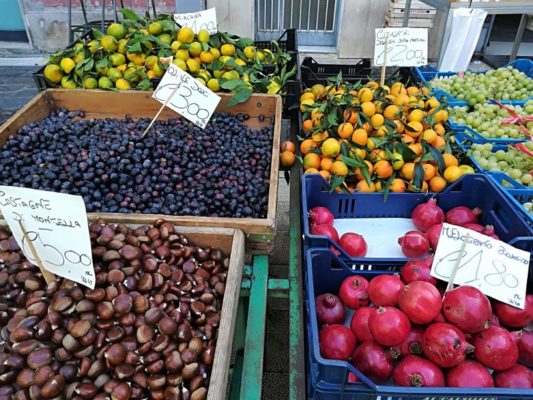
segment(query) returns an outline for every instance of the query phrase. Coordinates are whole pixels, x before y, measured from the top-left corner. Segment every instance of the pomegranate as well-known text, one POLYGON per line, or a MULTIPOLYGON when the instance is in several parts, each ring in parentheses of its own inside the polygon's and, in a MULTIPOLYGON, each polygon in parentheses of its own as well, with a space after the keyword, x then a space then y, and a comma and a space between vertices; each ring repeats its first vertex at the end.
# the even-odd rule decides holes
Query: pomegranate
POLYGON ((509 369, 502 371, 495 371, 493 375, 494 383, 496 387, 506 388, 525 389, 529 389, 533 388, 533 373, 527 368, 521 365, 517 364, 509 369))
POLYGON ((496 240, 500 240, 499 236, 495 234, 491 235, 487 235, 490 236, 492 238, 496 240))
POLYGON ((497 301, 494 302, 494 311, 502 325, 512 328, 523 328, 533 322, 533 295, 527 295, 525 301, 525 307, 522 309, 497 301))
POLYGON ((445 384, 444 374, 440 368, 430 361, 421 357, 413 355, 409 355, 402 360, 396 367, 393 373, 393 381, 395 385, 407 387, 443 387, 445 384))
POLYGON ((443 312, 439 312, 435 318, 434 318, 432 322, 447 322, 442 313, 443 312))
POLYGON ((344 251, 351 257, 365 257, 368 248, 366 242, 362 236, 356 233, 344 233, 340 239, 339 244, 344 251))
POLYGON ((456 366, 465 360, 466 353, 471 351, 471 346, 466 342, 464 334, 456 327, 448 323, 437 322, 432 324, 427 327, 422 337, 422 349, 427 358, 442 368, 448 368, 456 366))
POLYGON ((412 216, 413 223, 416 228, 423 232, 425 232, 431 227, 437 224, 443 223, 445 216, 443 210, 437 206, 437 201, 432 197, 427 203, 421 204, 416 207, 413 211, 412 216))
POLYGON ((354 350, 356 345, 356 338, 350 329, 343 325, 338 324, 324 326, 319 333, 319 344, 320 352, 323 358, 347 361, 354 350))
POLYGON ((339 238, 338 233, 334 227, 331 225, 323 224, 321 225, 316 225, 311 227, 311 231, 310 231, 312 235, 326 236, 336 243, 339 243, 339 238))
POLYGON ((486 225, 483 229, 482 233, 485 235, 490 236, 496 236, 494 226, 490 225, 486 225))
POLYGON ((426 235, 429 241, 431 249, 436 252, 437 247, 440 237, 442 229, 443 224, 439 224, 432 226, 426 233, 426 235))
POLYGON ((404 286, 404 284, 398 274, 391 275, 383 274, 374 278, 369 282, 368 293, 371 302, 377 306, 392 306, 397 305, 399 296, 404 286))
POLYGON ((501 326, 501 325, 498 318, 495 314, 492 314, 491 317, 490 321, 490 325, 501 326))
POLYGON ((359 379, 354 373, 350 372, 349 372, 347 380, 348 383, 356 383, 361 381, 359 379))
POLYGON ((368 323, 372 335, 377 343, 384 346, 394 346, 398 345, 404 341, 408 335, 411 328, 409 320, 405 314, 400 310, 394 307, 379 307, 375 312, 370 315, 368 323))
POLYGON ((377 310, 373 307, 362 307, 354 312, 351 320, 350 327, 359 342, 373 341, 374 340, 368 324, 369 317, 377 310))
POLYGON ((451 290, 446 293, 442 302, 442 311, 446 319, 451 323, 455 325, 465 333, 477 333, 481 332, 489 327, 492 313, 492 309, 489 299, 478 289, 472 286, 464 285, 451 290))
POLYGON ((518 360, 519 355, 517 345, 508 331, 501 327, 491 325, 488 329, 474 336, 473 344, 474 348, 474 355, 476 359, 486 367, 496 370, 503 370, 511 368, 518 360))
POLYGON ((533 368, 533 333, 528 331, 522 330, 523 331, 512 332, 513 339, 514 339, 517 345, 519 353, 519 357, 518 362, 523 365, 529 368, 533 368))
POLYGON ((494 383, 492 377, 486 368, 478 362, 471 360, 465 360, 465 361, 447 371, 446 376, 446 386, 453 387, 486 388, 494 387, 494 383))
POLYGON ((343 324, 345 316, 344 306, 340 299, 335 295, 330 293, 326 293, 320 295, 316 297, 315 303, 317 316, 317 320, 319 325, 326 324, 330 325, 333 324, 343 324))
POLYGON ((462 206, 458 206, 448 211, 445 215, 445 219, 447 223, 460 226, 464 226, 469 223, 479 223, 478 217, 481 213, 481 209, 477 208, 472 209, 462 206))
POLYGON ((421 281, 415 281, 405 286, 399 298, 399 307, 409 318, 414 324, 426 324, 432 322, 439 313, 441 309, 442 300, 439 292, 435 286, 427 282, 421 281))
POLYGON ((376 382, 386 382, 392 374, 393 370, 393 360, 389 353, 376 343, 374 342, 364 342, 356 348, 352 356, 351 362, 355 367, 372 380, 376 382))
POLYGON ((311 226, 326 224, 327 225, 334 225, 334 217, 331 211, 325 207, 318 206, 311 209, 308 214, 311 221, 311 226))
POLYGON ((344 279, 339 289, 339 296, 342 301, 346 307, 353 309, 357 309, 364 306, 368 306, 369 302, 368 294, 367 292, 369 283, 364 277, 357 275, 353 275, 344 279))
POLYGON ((469 224, 465 224, 464 227, 465 228, 472 230, 479 233, 483 233, 485 229, 482 225, 475 223, 467 223, 469 224))
POLYGON ((422 327, 418 326, 413 326, 407 337, 399 346, 400 350, 402 356, 417 355, 422 354, 422 348, 421 344, 422 340, 422 336, 424 331, 422 327))
MULTIPOLYGON (((414 281, 425 281, 433 285, 437 285, 437 280, 430 275, 431 267, 431 261, 429 262, 429 266, 425 259, 421 260, 417 259, 408 261, 400 270, 400 275, 404 283, 408 284, 414 281)), ((431 258, 428 259, 433 260, 431 258)))
POLYGON ((404 236, 398 239, 398 242, 401 247, 403 253, 406 257, 413 258, 418 258, 426 255, 430 248, 429 241, 424 233, 417 231, 408 231, 404 236))

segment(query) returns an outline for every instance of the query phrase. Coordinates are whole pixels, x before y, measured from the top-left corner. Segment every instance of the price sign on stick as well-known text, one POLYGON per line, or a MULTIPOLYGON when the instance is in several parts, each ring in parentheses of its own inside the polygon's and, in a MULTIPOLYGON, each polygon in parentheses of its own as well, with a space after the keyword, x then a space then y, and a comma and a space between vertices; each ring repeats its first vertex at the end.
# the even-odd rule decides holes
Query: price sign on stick
POLYGON ((465 228, 444 223, 432 264, 431 275, 438 279, 449 281, 453 278, 453 283, 460 285, 468 285, 476 287, 488 296, 519 308, 523 309, 525 304, 526 290, 530 258, 530 253, 516 248, 503 242, 465 228), (455 278, 451 277, 455 270, 455 278))
POLYGON ((201 29, 207 30, 209 34, 213 34, 217 33, 217 27, 216 8, 211 8, 206 10, 190 13, 174 14, 174 19, 176 23, 183 27, 188 27, 192 29, 196 35, 201 29))
POLYGON ((374 65, 381 66, 385 64, 388 66, 419 66, 427 64, 428 42, 428 32, 427 28, 377 28, 375 32, 374 65), (385 43, 387 43, 387 47, 385 49, 385 43))
POLYGON ((220 101, 220 97, 214 93, 190 75, 183 71, 174 64, 169 64, 168 68, 160 83, 154 92, 152 97, 162 103, 163 105, 145 132, 145 134, 165 106, 170 108, 189 120, 204 129, 220 101))
POLYGON ((29 261, 50 273, 64 277, 94 289, 95 285, 95 277, 86 211, 82 197, 65 194, 16 187, 0 186, 0 209, 13 235, 25 256, 29 261))

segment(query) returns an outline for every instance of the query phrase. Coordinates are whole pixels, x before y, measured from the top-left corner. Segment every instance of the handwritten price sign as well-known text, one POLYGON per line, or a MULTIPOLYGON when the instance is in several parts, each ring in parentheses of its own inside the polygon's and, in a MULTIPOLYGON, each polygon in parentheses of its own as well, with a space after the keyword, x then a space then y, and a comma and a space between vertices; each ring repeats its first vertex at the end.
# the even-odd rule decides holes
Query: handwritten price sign
POLYGON ((385 58, 385 42, 387 42, 386 66, 419 66, 427 64, 428 42, 428 30, 425 28, 377 28, 375 32, 374 65, 379 66, 383 65, 385 58))
POLYGON ((208 31, 210 35, 217 33, 217 27, 216 8, 211 8, 206 10, 190 13, 174 14, 174 19, 176 23, 183 27, 190 27, 196 35, 199 31, 203 29, 208 31))
POLYGON ((38 257, 48 271, 77 282, 93 289, 95 285, 95 278, 85 205, 82 197, 65 194, 16 187, 0 186, 0 209, 13 235, 27 259, 35 265, 37 261, 30 248, 28 240, 32 243, 38 257), (20 227, 21 222, 27 234, 25 237, 20 227))
POLYGON ((154 92, 152 97, 202 128, 204 129, 220 101, 220 97, 203 85, 190 75, 183 71, 174 64, 170 64, 160 83, 154 92))
POLYGON ((524 308, 530 259, 530 253, 513 247, 501 241, 493 239, 472 230, 444 223, 433 261, 431 275, 442 280, 449 281, 458 258, 460 259, 454 284, 475 286, 485 294, 493 298, 522 309, 524 308), (469 237, 462 253, 461 248, 468 233, 469 237))

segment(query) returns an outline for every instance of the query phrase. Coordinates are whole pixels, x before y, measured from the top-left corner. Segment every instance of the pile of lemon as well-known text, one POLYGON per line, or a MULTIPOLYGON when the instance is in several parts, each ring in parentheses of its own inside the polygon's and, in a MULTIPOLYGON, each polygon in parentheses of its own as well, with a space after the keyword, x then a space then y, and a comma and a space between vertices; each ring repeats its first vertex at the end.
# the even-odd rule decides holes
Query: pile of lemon
POLYGON ((367 192, 389 191, 394 192, 420 192, 425 191, 440 192, 450 183, 454 182, 464 174, 475 172, 469 165, 460 165, 459 159, 452 151, 458 152, 453 143, 453 139, 447 129, 448 110, 435 97, 431 97, 427 88, 413 86, 407 87, 399 81, 389 86, 381 86, 374 80, 365 85, 342 83, 332 86, 316 85, 304 91, 300 99, 300 109, 302 113, 302 126, 300 150, 305 173, 318 173, 331 182, 337 190, 367 192))
MULTIPOLYGON (((161 59, 171 57, 171 62, 190 74, 214 91, 245 88, 251 92, 261 92, 278 93, 282 88, 285 80, 289 79, 285 66, 289 58, 277 47, 278 51, 256 48, 252 40, 221 33, 210 35, 207 30, 202 30, 196 35, 190 28, 184 27, 179 29, 170 16, 160 15, 154 20, 135 18, 111 24, 105 33, 94 29, 92 38, 82 39, 71 48, 57 52, 50 59, 44 70, 44 76, 50 84, 59 85, 64 88, 109 89, 127 90, 131 89, 148 90, 153 86, 151 80, 163 77, 167 66, 161 59), (265 72, 262 67, 267 65, 274 67, 265 72), (223 84, 228 81, 237 81, 232 84, 223 84)), ((131 9, 127 15, 132 15, 131 9)))

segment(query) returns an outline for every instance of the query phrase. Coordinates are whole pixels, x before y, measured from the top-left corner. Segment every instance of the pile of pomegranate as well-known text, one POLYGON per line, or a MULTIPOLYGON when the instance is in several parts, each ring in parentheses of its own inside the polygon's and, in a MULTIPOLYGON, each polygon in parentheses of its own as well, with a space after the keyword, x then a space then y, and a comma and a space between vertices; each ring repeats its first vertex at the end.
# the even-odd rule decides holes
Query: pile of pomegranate
MULTIPOLYGON (((316 316, 319 327, 319 351, 324 358, 347 361, 368 378, 379 384, 390 382, 398 386, 429 387, 456 387, 487 388, 494 387, 527 389, 533 386, 533 345, 533 333, 527 329, 533 319, 533 295, 527 295, 525 310, 496 301, 491 301, 477 288, 465 285, 457 287, 445 293, 437 287, 437 280, 430 275, 432 259, 428 258, 409 261, 402 267, 400 273, 378 275, 369 281, 361 275, 351 275, 342 281, 337 294, 325 293, 316 297, 316 316), (350 322, 346 324, 347 309, 355 310, 350 322)), ((350 373, 349 382, 357 382, 357 377, 350 373)))

